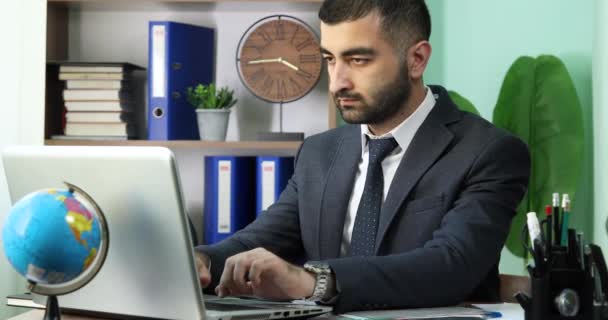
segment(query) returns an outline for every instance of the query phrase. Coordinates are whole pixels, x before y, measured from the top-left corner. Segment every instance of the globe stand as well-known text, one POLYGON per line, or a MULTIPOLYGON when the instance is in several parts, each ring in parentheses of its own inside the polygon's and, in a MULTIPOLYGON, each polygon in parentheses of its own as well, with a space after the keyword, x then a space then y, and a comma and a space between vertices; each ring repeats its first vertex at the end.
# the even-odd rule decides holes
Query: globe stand
POLYGON ((283 102, 280 102, 280 132, 259 132, 257 135, 257 140, 266 141, 304 141, 304 132, 283 132, 283 102))
POLYGON ((61 319, 60 310, 57 298, 55 295, 51 295, 47 297, 47 301, 45 314, 43 319, 46 320, 59 320, 61 319))

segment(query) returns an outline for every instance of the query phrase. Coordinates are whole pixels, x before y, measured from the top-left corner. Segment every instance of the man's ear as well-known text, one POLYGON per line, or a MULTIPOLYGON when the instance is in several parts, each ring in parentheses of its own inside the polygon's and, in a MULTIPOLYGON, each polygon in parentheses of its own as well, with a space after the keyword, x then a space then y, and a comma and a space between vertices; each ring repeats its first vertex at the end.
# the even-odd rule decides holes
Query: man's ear
POLYGON ((429 61, 432 51, 432 47, 428 41, 423 40, 423 41, 418 42, 409 48, 407 52, 407 64, 409 73, 409 77, 413 80, 420 80, 422 77, 429 61))

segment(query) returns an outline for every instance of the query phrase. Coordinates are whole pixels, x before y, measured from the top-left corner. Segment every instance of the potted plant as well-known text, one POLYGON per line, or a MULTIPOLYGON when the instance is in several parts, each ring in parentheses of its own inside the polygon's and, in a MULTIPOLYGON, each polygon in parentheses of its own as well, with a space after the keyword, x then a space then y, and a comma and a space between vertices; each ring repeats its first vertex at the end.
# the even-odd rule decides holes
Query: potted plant
POLYGON ((224 86, 217 91, 214 83, 207 85, 198 83, 195 87, 188 87, 186 92, 187 100, 196 110, 200 137, 203 140, 225 141, 228 123, 231 107, 235 105, 238 100, 234 98, 234 91, 224 86))

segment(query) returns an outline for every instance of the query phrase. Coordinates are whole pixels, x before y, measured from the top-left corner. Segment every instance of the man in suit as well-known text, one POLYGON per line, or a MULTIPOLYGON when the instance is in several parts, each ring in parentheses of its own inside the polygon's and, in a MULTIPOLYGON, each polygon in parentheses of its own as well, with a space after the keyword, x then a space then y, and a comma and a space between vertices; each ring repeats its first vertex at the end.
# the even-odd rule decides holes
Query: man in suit
POLYGON ((248 227, 217 245, 196 247, 201 283, 221 296, 247 294, 276 299, 307 299, 333 304, 337 312, 365 309, 450 305, 465 301, 496 301, 498 297, 498 260, 516 208, 526 191, 530 167, 529 153, 524 143, 479 117, 458 110, 443 87, 424 85, 422 77, 431 54, 429 12, 423 0, 326 0, 320 9, 322 54, 327 63, 332 97, 348 125, 307 138, 298 152, 294 174, 277 202, 248 227), (307 262, 302 266, 288 262, 289 258, 303 254, 307 262))

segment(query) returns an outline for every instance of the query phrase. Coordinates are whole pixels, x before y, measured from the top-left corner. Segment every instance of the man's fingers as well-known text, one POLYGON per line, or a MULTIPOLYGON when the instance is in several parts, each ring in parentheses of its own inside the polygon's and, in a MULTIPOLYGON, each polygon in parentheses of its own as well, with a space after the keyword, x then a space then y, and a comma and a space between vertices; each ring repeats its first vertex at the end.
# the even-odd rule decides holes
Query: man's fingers
POLYGON ((243 258, 236 262, 234 267, 233 274, 233 281, 236 288, 240 291, 248 291, 249 289, 247 284, 248 280, 249 269, 251 264, 251 260, 247 257, 243 257, 243 258))
POLYGON ((211 276, 209 268, 209 261, 208 257, 203 254, 199 252, 195 252, 195 260, 198 273, 201 285, 202 288, 206 288, 211 282, 211 276))
POLYGON ((202 289, 203 288, 207 288, 211 282, 211 275, 208 269, 206 268, 199 268, 199 277, 202 289))
POLYGON ((272 258, 266 258, 260 259, 255 261, 250 268, 249 275, 250 282, 254 288, 258 288, 262 286, 264 282, 264 278, 268 278, 274 272, 273 267, 273 263, 274 263, 272 258))
POLYGON ((229 295, 228 291, 233 287, 233 281, 232 277, 233 277, 235 256, 227 259, 225 263, 224 269, 222 274, 218 285, 216 289, 216 294, 221 297, 229 295))

